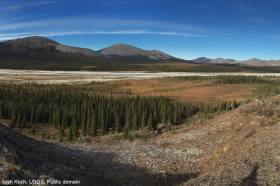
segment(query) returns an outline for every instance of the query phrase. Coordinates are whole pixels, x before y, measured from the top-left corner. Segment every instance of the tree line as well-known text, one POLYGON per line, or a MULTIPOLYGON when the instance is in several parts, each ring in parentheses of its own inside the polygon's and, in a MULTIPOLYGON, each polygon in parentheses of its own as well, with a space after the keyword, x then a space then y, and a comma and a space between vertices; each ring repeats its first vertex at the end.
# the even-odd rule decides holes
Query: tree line
POLYGON ((0 118, 5 118, 10 120, 9 127, 25 127, 26 124, 47 123, 57 128, 60 141, 67 139, 71 141, 80 136, 91 136, 104 135, 110 132, 123 132, 126 136, 130 131, 143 130, 153 131, 157 129, 159 124, 169 127, 170 125, 179 124, 199 112, 206 113, 229 110, 238 107, 240 103, 234 102, 222 102, 216 105, 202 105, 198 106, 190 103, 180 103, 166 97, 154 96, 106 96, 97 94, 91 91, 91 87, 83 85, 46 85, 40 84, 29 83, 25 84, 0 84, 0 118))
POLYGON ((273 80, 264 77, 254 76, 243 76, 245 75, 231 76, 221 75, 216 77, 216 81, 214 81, 218 84, 262 84, 271 83, 272 81, 273 80))
POLYGON ((24 127, 26 123, 48 123, 55 126, 59 131, 59 136, 62 141, 66 135, 71 141, 80 135, 89 136, 103 135, 111 131, 120 132, 128 132, 132 130, 146 129, 150 131, 156 130, 158 124, 171 125, 180 123, 198 111, 198 107, 188 104, 176 102, 166 97, 140 96, 105 96, 87 92, 78 88, 80 86, 24 84, 19 85, 13 84, 0 84, 0 117, 10 119, 10 127, 24 127))
POLYGON ((172 78, 174 79, 190 81, 211 81, 216 84, 262 84, 275 83, 279 83, 280 79, 276 77, 271 76, 269 77, 254 76, 238 75, 219 75, 217 76, 194 76, 178 77, 172 78))

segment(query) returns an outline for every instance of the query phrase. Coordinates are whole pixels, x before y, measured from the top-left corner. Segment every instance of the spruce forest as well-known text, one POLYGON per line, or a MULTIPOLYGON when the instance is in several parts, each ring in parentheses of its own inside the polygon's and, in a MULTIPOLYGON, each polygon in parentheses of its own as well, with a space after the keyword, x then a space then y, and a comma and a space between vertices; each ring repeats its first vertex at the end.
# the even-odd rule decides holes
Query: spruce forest
POLYGON ((170 125, 179 124, 200 111, 206 112, 214 112, 218 110, 228 110, 239 105, 235 102, 231 103, 224 102, 219 105, 212 107, 208 105, 202 106, 197 106, 190 104, 177 102, 167 97, 143 96, 106 96, 95 93, 90 85, 86 86, 80 85, 48 85, 29 83, 24 84, 0 84, 0 117, 5 118, 10 120, 10 127, 25 127, 26 123, 33 124, 40 123, 44 123, 52 125, 57 129, 60 141, 63 141, 67 136, 67 140, 71 141, 80 136, 91 136, 104 135, 110 132, 122 132, 127 135, 130 131, 143 130, 152 131, 157 130, 159 124, 165 127, 169 127, 170 125))

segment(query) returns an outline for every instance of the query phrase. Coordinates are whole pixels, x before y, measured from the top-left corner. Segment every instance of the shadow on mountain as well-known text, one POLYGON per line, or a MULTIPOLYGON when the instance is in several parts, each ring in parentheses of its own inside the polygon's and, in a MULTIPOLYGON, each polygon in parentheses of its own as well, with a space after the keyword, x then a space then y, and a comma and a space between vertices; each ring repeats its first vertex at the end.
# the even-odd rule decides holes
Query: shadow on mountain
POLYGON ((28 179, 51 178, 59 180, 79 180, 82 185, 177 185, 187 181, 198 176, 198 174, 185 174, 181 175, 159 174, 153 174, 147 171, 146 169, 127 164, 119 163, 115 154, 108 152, 94 152, 78 150, 75 150, 50 143, 38 141, 27 137, 16 132, 0 124, 0 165, 4 162, 18 168, 11 168, 5 171, 5 168, 0 169, 0 179, 28 179))

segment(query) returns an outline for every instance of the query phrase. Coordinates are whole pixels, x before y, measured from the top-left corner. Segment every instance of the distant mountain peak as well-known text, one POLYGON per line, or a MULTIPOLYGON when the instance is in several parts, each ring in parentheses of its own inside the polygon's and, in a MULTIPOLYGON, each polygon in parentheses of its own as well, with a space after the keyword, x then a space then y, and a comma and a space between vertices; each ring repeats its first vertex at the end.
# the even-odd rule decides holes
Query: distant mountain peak
POLYGON ((128 47, 139 48, 132 45, 122 43, 118 43, 110 46, 111 47, 128 47))
POLYGON ((170 55, 165 53, 158 50, 145 50, 131 45, 125 44, 116 44, 109 47, 103 49, 99 51, 102 55, 109 56, 129 57, 142 57, 154 60, 170 60, 177 59, 170 55))
POLYGON ((280 60, 264 60, 256 58, 251 58, 253 59, 243 60, 245 61, 240 61, 241 64, 251 66, 280 66, 280 60))
MULTIPOLYGON (((55 51, 60 52, 69 53, 87 56, 95 56, 100 55, 100 54, 90 49, 84 48, 75 47, 71 46, 63 45, 53 40, 49 39, 45 37, 37 36, 32 36, 30 37, 22 38, 11 40, 10 40, 0 43, 0 46, 2 46, 15 53, 20 53, 24 55, 24 53, 32 54, 33 56, 38 54, 41 53, 37 50, 40 49, 42 53, 43 51, 41 50, 44 50, 45 54, 50 54, 54 52, 55 51)), ((43 52, 42 55, 44 55, 43 52)))
POLYGON ((30 68, 36 68, 36 65, 41 67, 60 68, 67 68, 71 69, 75 66, 83 66, 87 68, 94 66, 101 66, 107 62, 111 64, 116 63, 131 63, 138 64, 156 62, 166 62, 178 59, 171 56, 163 52, 156 50, 149 51, 127 44, 117 44, 99 51, 95 51, 91 49, 64 45, 47 38, 38 36, 28 37, 0 42, 0 67, 2 62, 3 66, 13 67, 30 68))
POLYGON ((148 51, 146 51, 143 49, 136 47, 135 47, 131 45, 123 44, 116 44, 109 47, 105 48, 101 50, 100 51, 101 54, 109 56, 137 56, 148 55, 148 51))
POLYGON ((205 57, 201 57, 191 60, 197 63, 207 63, 211 61, 212 59, 205 57))
POLYGON ((245 60, 249 62, 250 61, 254 61, 257 62, 255 61, 260 62, 265 62, 265 60, 262 60, 258 58, 252 58, 247 60, 245 60))
POLYGON ((233 64, 237 62, 237 61, 233 59, 217 58, 212 59, 210 58, 204 57, 201 57, 197 58, 191 61, 198 63, 202 63, 217 64, 233 64))
POLYGON ((18 47, 27 47, 38 48, 51 46, 55 46, 60 45, 59 43, 53 40, 49 39, 45 37, 37 36, 30 36, 32 37, 21 38, 13 40, 9 40, 1 43, 2 44, 7 44, 12 45, 17 48, 18 47))

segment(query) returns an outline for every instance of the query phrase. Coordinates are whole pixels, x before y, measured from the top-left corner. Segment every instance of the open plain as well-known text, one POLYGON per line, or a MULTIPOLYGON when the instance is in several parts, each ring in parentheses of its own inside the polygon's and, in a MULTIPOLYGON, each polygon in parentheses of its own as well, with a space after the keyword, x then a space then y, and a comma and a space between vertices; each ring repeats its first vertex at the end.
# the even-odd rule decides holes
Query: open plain
POLYGON ((239 75, 246 76, 280 76, 280 73, 245 73, 240 72, 228 73, 227 72, 223 73, 198 72, 150 72, 140 71, 142 72, 136 71, 118 71, 112 72, 108 71, 108 72, 102 71, 104 72, 96 71, 52 71, 30 70, 16 70, 0 69, 0 81, 21 82, 25 81, 43 83, 86 83, 94 81, 102 82, 103 81, 116 81, 114 80, 141 79, 163 78, 166 77, 186 77, 195 76, 199 77, 214 76, 235 76, 239 75))

